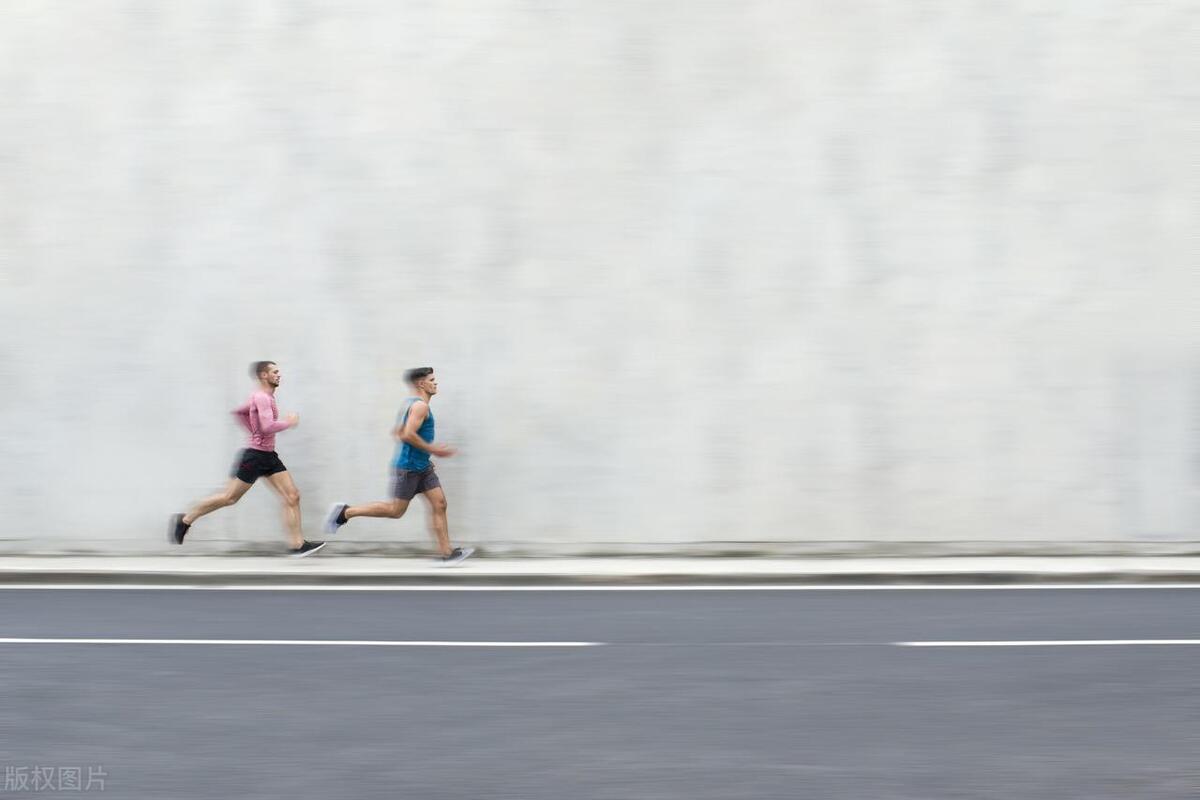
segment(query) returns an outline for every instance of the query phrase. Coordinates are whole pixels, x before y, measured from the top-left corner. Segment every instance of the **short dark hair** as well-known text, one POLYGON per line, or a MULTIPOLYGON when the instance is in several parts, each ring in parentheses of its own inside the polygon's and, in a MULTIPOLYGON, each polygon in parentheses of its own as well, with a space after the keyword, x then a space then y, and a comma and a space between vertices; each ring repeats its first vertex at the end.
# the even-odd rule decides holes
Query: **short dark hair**
POLYGON ((420 380, 432 374, 434 371, 432 367, 420 367, 407 370, 405 377, 408 383, 414 385, 420 380))
POLYGON ((264 372, 271 366, 277 364, 273 361, 265 360, 251 363, 250 372, 252 378, 260 379, 263 372, 264 372))

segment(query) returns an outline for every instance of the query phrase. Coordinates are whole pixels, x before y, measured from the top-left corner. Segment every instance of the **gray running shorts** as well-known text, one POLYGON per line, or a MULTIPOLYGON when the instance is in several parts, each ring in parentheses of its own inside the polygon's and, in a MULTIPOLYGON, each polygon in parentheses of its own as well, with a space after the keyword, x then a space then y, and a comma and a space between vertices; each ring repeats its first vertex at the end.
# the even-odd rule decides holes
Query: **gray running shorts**
POLYGON ((441 486, 440 481, 432 465, 421 471, 398 469, 393 469, 391 493, 394 498, 404 500, 411 500, 416 494, 423 493, 441 486))

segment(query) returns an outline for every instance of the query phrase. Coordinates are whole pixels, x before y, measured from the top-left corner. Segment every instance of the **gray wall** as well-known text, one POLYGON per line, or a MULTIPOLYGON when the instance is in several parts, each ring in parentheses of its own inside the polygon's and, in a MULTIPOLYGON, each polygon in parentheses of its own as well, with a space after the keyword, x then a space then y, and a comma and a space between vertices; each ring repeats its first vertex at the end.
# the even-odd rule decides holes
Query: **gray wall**
MULTIPOLYGON (((963 548, 1200 541, 1197 190, 1195 3, 1183 2, 876 2, 435 0, 430 2, 7 2, 0 26, 0 488, 3 548, 164 550, 166 515, 222 483, 240 437, 227 411, 248 393, 247 362, 277 358, 285 374, 279 406, 302 413, 302 427, 280 435, 279 451, 298 479, 310 528, 330 501, 382 498, 403 368, 430 363, 440 373, 439 436, 463 449, 441 468, 456 536, 500 551, 710 550, 767 541, 779 550, 925 541, 963 548)), ((195 552, 282 545, 275 501, 264 487, 197 526, 195 552)), ((399 522, 361 522, 346 531, 357 542, 424 543, 420 514, 399 522)))

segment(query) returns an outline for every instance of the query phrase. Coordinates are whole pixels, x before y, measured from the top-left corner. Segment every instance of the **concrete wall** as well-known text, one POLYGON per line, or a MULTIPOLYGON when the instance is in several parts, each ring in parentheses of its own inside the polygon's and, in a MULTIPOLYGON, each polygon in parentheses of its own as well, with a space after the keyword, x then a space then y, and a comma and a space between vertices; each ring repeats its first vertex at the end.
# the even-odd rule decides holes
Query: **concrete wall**
MULTIPOLYGON (((51 1, 6 3, 0 28, 0 488, 3 548, 163 550, 167 514, 221 485, 240 438, 227 410, 248 394, 247 363, 269 357, 282 365, 281 411, 301 411, 302 427, 280 435, 279 450, 300 484, 310 528, 330 501, 382 498, 404 367, 435 365, 444 390, 434 403, 441 437, 463 448, 441 467, 456 535, 489 548, 543 552, 825 547, 935 541, 949 548, 1109 546, 1200 541, 1200 336, 1195 252, 1198 58, 1185 37, 1198 18, 1191 2, 877 2, 437 0, 433 2, 51 1)), ((257 487, 242 504, 199 523, 192 552, 283 545, 274 498, 257 487)), ((425 542, 420 515, 397 522, 357 522, 346 534, 360 544, 425 542)))

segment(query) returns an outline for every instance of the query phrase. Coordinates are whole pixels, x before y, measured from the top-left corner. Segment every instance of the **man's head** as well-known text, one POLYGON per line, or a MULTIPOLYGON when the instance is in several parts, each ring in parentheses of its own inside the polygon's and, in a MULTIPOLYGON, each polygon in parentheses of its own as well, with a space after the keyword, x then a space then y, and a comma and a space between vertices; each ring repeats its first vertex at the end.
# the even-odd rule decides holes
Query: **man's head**
POLYGON ((416 389, 427 393, 433 395, 437 393, 437 381, 432 367, 422 367, 408 370, 405 377, 408 382, 416 389))
POLYGON ((256 361, 251 366, 251 374, 255 379, 268 385, 277 387, 280 382, 280 370, 274 361, 256 361))

